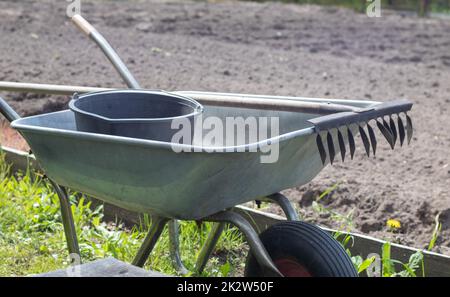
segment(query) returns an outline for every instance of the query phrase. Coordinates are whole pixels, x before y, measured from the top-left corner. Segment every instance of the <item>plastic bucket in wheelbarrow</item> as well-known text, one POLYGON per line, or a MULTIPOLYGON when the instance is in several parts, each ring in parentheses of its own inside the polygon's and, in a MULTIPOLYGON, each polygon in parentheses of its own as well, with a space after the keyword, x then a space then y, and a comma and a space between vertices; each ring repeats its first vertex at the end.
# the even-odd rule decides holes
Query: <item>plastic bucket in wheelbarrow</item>
POLYGON ((190 98, 176 95, 161 91, 131 90, 115 90, 111 91, 88 93, 73 99, 69 102, 69 108, 74 112, 77 130, 87 132, 105 134, 170 142, 177 130, 171 128, 172 121, 177 119, 184 118, 188 119, 193 130, 195 116, 201 114, 203 110, 202 105, 196 101, 190 98))

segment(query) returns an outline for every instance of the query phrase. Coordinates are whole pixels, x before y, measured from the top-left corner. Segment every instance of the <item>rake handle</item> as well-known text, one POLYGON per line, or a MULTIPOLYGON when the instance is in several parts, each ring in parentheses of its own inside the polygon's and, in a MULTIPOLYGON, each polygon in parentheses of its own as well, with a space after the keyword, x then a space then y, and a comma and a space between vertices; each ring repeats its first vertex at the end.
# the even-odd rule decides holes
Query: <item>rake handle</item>
POLYGON ((296 112, 325 115, 340 112, 358 111, 358 109, 351 106, 338 104, 328 103, 305 102, 283 99, 263 99, 251 98, 243 96, 230 96, 218 94, 214 95, 209 94, 205 95, 197 94, 199 95, 188 95, 192 98, 206 105, 231 107, 260 109, 265 110, 273 110, 291 112, 296 112))
MULTIPOLYGON (((217 93, 208 93, 204 94, 195 92, 178 92, 176 91, 172 93, 187 96, 205 105, 260 109, 265 110, 287 111, 294 112, 305 112, 305 113, 325 115, 331 113, 360 110, 358 108, 348 105, 332 103, 323 103, 309 102, 285 99, 255 98, 247 95, 233 95, 217 93)), ((56 85, 48 84, 23 83, 13 82, 0 82, 0 90, 15 92, 22 92, 39 93, 61 95, 71 95, 76 92, 80 94, 84 93, 114 90, 113 88, 103 88, 79 86, 56 85)))

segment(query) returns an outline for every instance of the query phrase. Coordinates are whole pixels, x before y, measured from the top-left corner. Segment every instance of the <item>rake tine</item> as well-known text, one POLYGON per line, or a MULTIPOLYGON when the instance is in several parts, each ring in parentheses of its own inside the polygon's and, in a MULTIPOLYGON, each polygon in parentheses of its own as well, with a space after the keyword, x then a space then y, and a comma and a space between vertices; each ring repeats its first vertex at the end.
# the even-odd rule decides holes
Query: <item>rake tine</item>
POLYGON ((335 149, 334 147, 333 138, 330 132, 328 132, 327 135, 327 143, 329 152, 330 162, 332 165, 334 160, 335 154, 335 149))
POLYGON ((375 134, 373 128, 367 122, 367 127, 371 144, 372 146, 373 152, 374 157, 376 153, 376 151, 377 143, 375 134))
POLYGON ((394 147, 397 139, 397 131, 394 120, 393 120, 391 116, 389 118, 390 131, 391 130, 393 137, 393 139, 394 147))
POLYGON ((398 127, 399 133, 400 145, 402 146, 406 135, 405 134, 405 128, 402 120, 400 114, 398 114, 398 127))
POLYGON ((341 155, 342 161, 343 163, 345 159, 346 149, 344 139, 342 134, 339 129, 337 129, 338 141, 341 155))
POLYGON ((411 118, 405 112, 407 123, 406 127, 407 135, 407 140, 408 145, 409 145, 412 138, 413 132, 413 127, 411 118))
POLYGON ((347 127, 348 140, 350 149, 351 160, 352 158, 352 161, 354 156, 355 150, 356 149, 354 137, 349 127, 347 127))
POLYGON ((363 128, 359 124, 358 126, 359 130, 362 141, 364 145, 365 150, 368 157, 370 156, 370 145, 369 140, 363 128))
POLYGON ((323 165, 325 165, 326 157, 326 153, 321 136, 318 133, 316 140, 317 145, 318 149, 323 165))
POLYGON ((383 125, 389 133, 390 135, 391 141, 389 143, 391 147, 391 149, 394 149, 395 144, 395 140, 392 130, 391 132, 391 128, 389 124, 385 119, 386 118, 382 117, 382 121, 383 125))
POLYGON ((388 131, 390 132, 391 136, 393 136, 393 134, 391 130, 391 128, 387 121, 386 121, 384 117, 381 117, 383 125, 387 130, 388 131))
POLYGON ((386 139, 390 145, 393 150, 393 138, 391 132, 381 123, 377 120, 376 121, 377 127, 378 127, 380 131, 386 139))

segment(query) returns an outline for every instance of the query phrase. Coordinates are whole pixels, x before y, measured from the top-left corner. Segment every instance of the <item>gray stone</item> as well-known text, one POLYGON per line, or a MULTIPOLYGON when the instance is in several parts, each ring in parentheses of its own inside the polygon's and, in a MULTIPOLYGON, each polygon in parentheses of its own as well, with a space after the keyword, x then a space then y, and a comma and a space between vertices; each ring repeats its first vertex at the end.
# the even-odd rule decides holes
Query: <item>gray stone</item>
POLYGON ((62 269, 51 272, 35 275, 32 277, 163 277, 167 276, 153 271, 148 271, 143 269, 118 260, 114 258, 105 258, 107 259, 98 260, 77 266, 69 267, 66 269, 62 269))

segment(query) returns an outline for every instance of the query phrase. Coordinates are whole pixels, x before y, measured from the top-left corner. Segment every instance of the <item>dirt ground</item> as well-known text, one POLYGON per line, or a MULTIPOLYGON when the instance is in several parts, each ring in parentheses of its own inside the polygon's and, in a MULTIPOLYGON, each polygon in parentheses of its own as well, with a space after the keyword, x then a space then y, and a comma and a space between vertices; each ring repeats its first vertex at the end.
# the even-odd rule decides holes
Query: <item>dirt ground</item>
MULTIPOLYGON (((423 19, 382 10, 382 18, 370 18, 346 9, 273 3, 218 2, 214 3, 181 1, 168 3, 152 1, 82 1, 82 12, 112 43, 144 87, 171 90, 196 90, 334 98, 389 100, 407 98, 415 102, 412 113, 415 129, 412 145, 391 151, 381 138, 376 158, 364 157, 362 144, 357 145, 356 160, 327 167, 309 185, 284 191, 300 208, 306 219, 337 227, 327 215, 312 211, 311 203, 319 194, 339 182, 338 188, 322 201, 327 206, 342 214, 352 211, 356 231, 418 247, 425 247, 431 237, 435 217, 439 212, 443 230, 436 250, 450 255, 450 106, 450 20, 423 19), (402 223, 401 229, 395 233, 387 231, 386 220, 394 217, 402 223)), ((94 44, 79 32, 65 17, 66 1, 4 1, 0 1, 0 80, 13 81, 115 87, 123 86, 122 81, 94 44)), ((0 92, 23 115, 27 115, 66 108, 68 97, 0 92)))

